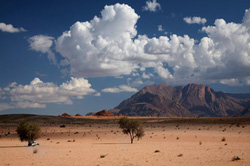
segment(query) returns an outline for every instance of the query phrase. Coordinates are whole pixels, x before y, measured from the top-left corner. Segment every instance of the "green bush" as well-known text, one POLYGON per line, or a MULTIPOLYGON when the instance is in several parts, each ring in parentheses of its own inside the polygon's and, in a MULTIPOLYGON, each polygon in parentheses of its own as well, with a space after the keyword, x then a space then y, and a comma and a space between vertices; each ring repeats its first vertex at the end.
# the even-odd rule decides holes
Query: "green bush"
POLYGON ((132 145, 134 138, 138 138, 138 140, 144 136, 144 130, 142 126, 141 125, 140 121, 136 120, 129 119, 125 117, 124 117, 120 119, 118 123, 119 123, 120 127, 122 130, 124 134, 128 134, 130 135, 131 143, 132 145))
POLYGON ((184 156, 182 155, 184 154, 180 154, 176 156, 181 157, 184 156))
POLYGON ((235 157, 232 157, 232 161, 236 161, 241 159, 237 156, 233 156, 235 157))
POLYGON ((159 150, 155 150, 155 153, 159 153, 161 151, 159 150))
POLYGON ((100 155, 100 158, 104 158, 108 155, 107 154, 105 155, 100 155))
POLYGON ((32 142, 39 138, 40 136, 40 134, 41 130, 39 126, 35 124, 30 124, 26 122, 21 122, 17 127, 16 131, 21 141, 28 141, 28 146, 31 146, 32 142))

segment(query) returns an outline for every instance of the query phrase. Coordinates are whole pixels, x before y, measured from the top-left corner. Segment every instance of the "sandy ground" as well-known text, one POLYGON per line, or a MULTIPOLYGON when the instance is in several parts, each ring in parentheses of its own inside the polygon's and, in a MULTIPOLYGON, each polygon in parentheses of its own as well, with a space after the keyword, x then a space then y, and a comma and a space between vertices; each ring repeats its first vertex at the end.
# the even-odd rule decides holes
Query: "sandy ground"
POLYGON ((91 124, 93 125, 73 126, 67 126, 61 129, 59 126, 49 127, 42 127, 42 137, 36 141, 40 143, 40 146, 32 147, 27 147, 27 142, 20 142, 13 128, 0 129, 2 135, 10 130, 10 135, 0 137, 0 166, 55 166, 69 165, 72 166, 184 166, 238 166, 250 166, 250 125, 243 125, 239 126, 226 124, 199 124, 194 125, 190 124, 157 124, 151 125, 144 124, 145 136, 140 140, 130 144, 129 136, 123 134, 116 124, 91 124), (232 161, 232 156, 237 156, 242 160, 232 161), (225 137, 225 141, 221 140, 225 137), (157 149, 159 152, 155 152, 157 149))

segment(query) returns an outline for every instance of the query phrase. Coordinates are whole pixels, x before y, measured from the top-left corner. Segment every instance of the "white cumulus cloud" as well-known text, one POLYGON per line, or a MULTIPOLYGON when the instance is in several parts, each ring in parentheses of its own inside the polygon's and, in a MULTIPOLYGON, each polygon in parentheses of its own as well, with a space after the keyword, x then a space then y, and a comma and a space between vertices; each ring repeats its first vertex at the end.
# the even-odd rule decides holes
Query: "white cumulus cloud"
POLYGON ((141 85, 146 86, 154 84, 154 82, 149 80, 145 81, 141 81, 143 80, 140 78, 138 78, 134 80, 131 84, 131 86, 136 86, 134 87, 143 86, 141 85))
POLYGON ((35 51, 44 53, 48 54, 48 57, 49 61, 53 63, 53 64, 57 64, 56 56, 55 55, 51 49, 51 46, 52 48, 54 38, 50 36, 40 35, 36 35, 34 36, 29 38, 30 48, 35 51))
POLYGON ((216 82, 216 81, 233 86, 237 83, 243 85, 249 85, 247 79, 250 75, 250 28, 249 24, 250 16, 250 11, 247 9, 242 23, 238 24, 233 22, 229 23, 222 19, 215 20, 214 26, 203 27, 202 31, 206 33, 208 37, 204 37, 198 42, 186 35, 183 37, 175 35, 171 35, 170 38, 161 36, 162 37, 156 38, 148 39, 144 49, 146 53, 156 55, 163 63, 159 67, 155 67, 155 71, 164 79, 177 83, 196 82, 200 83, 212 82, 216 82), (171 68, 171 75, 169 72, 171 68))
POLYGON ((37 78, 33 79, 28 85, 24 85, 13 83, 6 87, 0 90, 0 91, 5 97, 10 99, 11 103, 2 103, 0 104, 2 111, 3 109, 20 108, 45 108, 47 103, 55 103, 72 104, 74 99, 82 99, 86 95, 92 94, 97 91, 91 88, 91 84, 86 79, 82 78, 76 78, 72 77, 70 81, 63 83, 59 86, 53 83, 49 82, 44 82, 37 78))
POLYGON ((14 103, 0 103, 0 111, 10 109, 18 109, 33 108, 46 108, 46 105, 44 104, 35 103, 27 102, 16 102, 14 103))
POLYGON ((163 31, 165 30, 163 28, 162 25, 158 25, 158 31, 162 32, 163 31))
POLYGON ((186 23, 191 24, 205 24, 207 22, 206 18, 196 17, 184 17, 183 19, 186 23))
POLYGON ((139 17, 132 8, 124 4, 118 4, 111 6, 105 6, 100 18, 96 16, 90 21, 82 22, 77 22, 71 26, 70 30, 63 33, 56 41, 56 49, 67 61, 70 66, 70 74, 78 77, 82 76, 87 77, 110 76, 129 75, 134 69, 138 67, 136 63, 131 62, 131 59, 138 58, 137 55, 142 55, 138 52, 142 51, 138 45, 141 45, 140 41, 133 43, 132 39, 137 33, 135 25, 139 17))
MULTIPOLYGON (((230 80, 234 79, 242 84, 247 85, 247 79, 250 75, 250 11, 246 10, 242 23, 228 23, 222 19, 217 19, 213 26, 204 26, 201 31, 207 35, 198 41, 186 35, 182 36, 175 34, 168 36, 163 36, 150 38, 145 35, 137 35, 136 26, 139 17, 132 8, 124 4, 115 4, 117 5, 105 6, 101 13, 101 17, 95 16, 92 20, 84 22, 77 22, 71 26, 69 30, 63 33, 56 41, 56 50, 62 55, 63 59, 60 64, 67 67, 68 66, 70 70, 70 75, 77 77, 102 77, 109 76, 118 77, 124 75, 130 75, 134 77, 150 78, 144 73, 148 73, 148 69, 169 83, 181 84, 190 82, 199 83, 207 83, 218 82, 233 85, 230 80)), ((205 21, 201 19, 191 19, 190 22, 205 23, 205 21)), ((119 86, 114 89, 108 89, 111 91, 120 91, 119 86)))
POLYGON ((129 92, 135 92, 139 91, 135 88, 129 87, 131 86, 123 85, 119 85, 121 86, 110 88, 106 88, 102 90, 102 92, 107 93, 114 93, 129 92))
POLYGON ((101 96, 101 92, 100 94, 99 92, 94 95, 98 97, 101 96))
POLYGON ((161 9, 161 5, 155 0, 150 1, 151 0, 149 0, 145 2, 147 3, 145 4, 147 5, 143 6, 143 10, 147 11, 156 12, 156 11, 161 9))
POLYGON ((20 32, 24 32, 28 30, 25 30, 25 29, 21 27, 22 28, 16 28, 12 26, 14 25, 10 24, 6 24, 2 22, 0 24, 0 30, 4 32, 15 33, 20 32))

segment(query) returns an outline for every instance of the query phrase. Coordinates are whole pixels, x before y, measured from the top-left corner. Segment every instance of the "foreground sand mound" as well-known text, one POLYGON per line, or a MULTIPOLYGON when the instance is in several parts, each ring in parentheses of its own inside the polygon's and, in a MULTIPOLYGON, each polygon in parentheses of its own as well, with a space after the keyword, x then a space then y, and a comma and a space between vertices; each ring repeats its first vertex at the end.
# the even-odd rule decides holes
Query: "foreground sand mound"
POLYGON ((100 111, 94 114, 94 116, 116 116, 110 112, 106 110, 101 110, 103 111, 100 111))

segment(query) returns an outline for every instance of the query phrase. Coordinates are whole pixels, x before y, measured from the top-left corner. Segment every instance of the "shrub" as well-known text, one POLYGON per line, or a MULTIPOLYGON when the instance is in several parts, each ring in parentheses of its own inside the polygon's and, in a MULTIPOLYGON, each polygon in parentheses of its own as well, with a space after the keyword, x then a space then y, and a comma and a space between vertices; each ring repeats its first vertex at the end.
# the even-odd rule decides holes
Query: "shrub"
POLYGON ((35 124, 30 124, 26 122, 21 122, 17 127, 16 131, 21 141, 28 141, 28 146, 31 146, 32 142, 39 138, 40 136, 41 130, 39 126, 35 124))
POLYGON ((224 136, 221 140, 222 142, 226 141, 226 138, 224 136))
POLYGON ((105 158, 107 156, 105 155, 100 155, 100 158, 105 158))
POLYGON ((184 154, 180 154, 176 156, 181 157, 184 156, 182 155, 184 154))
POLYGON ((155 153, 159 153, 160 151, 159 150, 155 150, 155 153))
POLYGON ((236 161, 241 159, 237 156, 233 156, 235 157, 232 157, 232 161, 236 161))
POLYGON ((63 125, 60 125, 60 128, 65 128, 67 126, 63 125))
POLYGON ((140 121, 136 120, 129 119, 125 117, 124 117, 120 119, 118 123, 119 123, 120 127, 122 130, 124 134, 128 134, 130 135, 131 143, 132 145, 134 138, 138 138, 138 140, 144 136, 145 134, 144 135, 144 130, 142 126, 141 125, 140 121))

